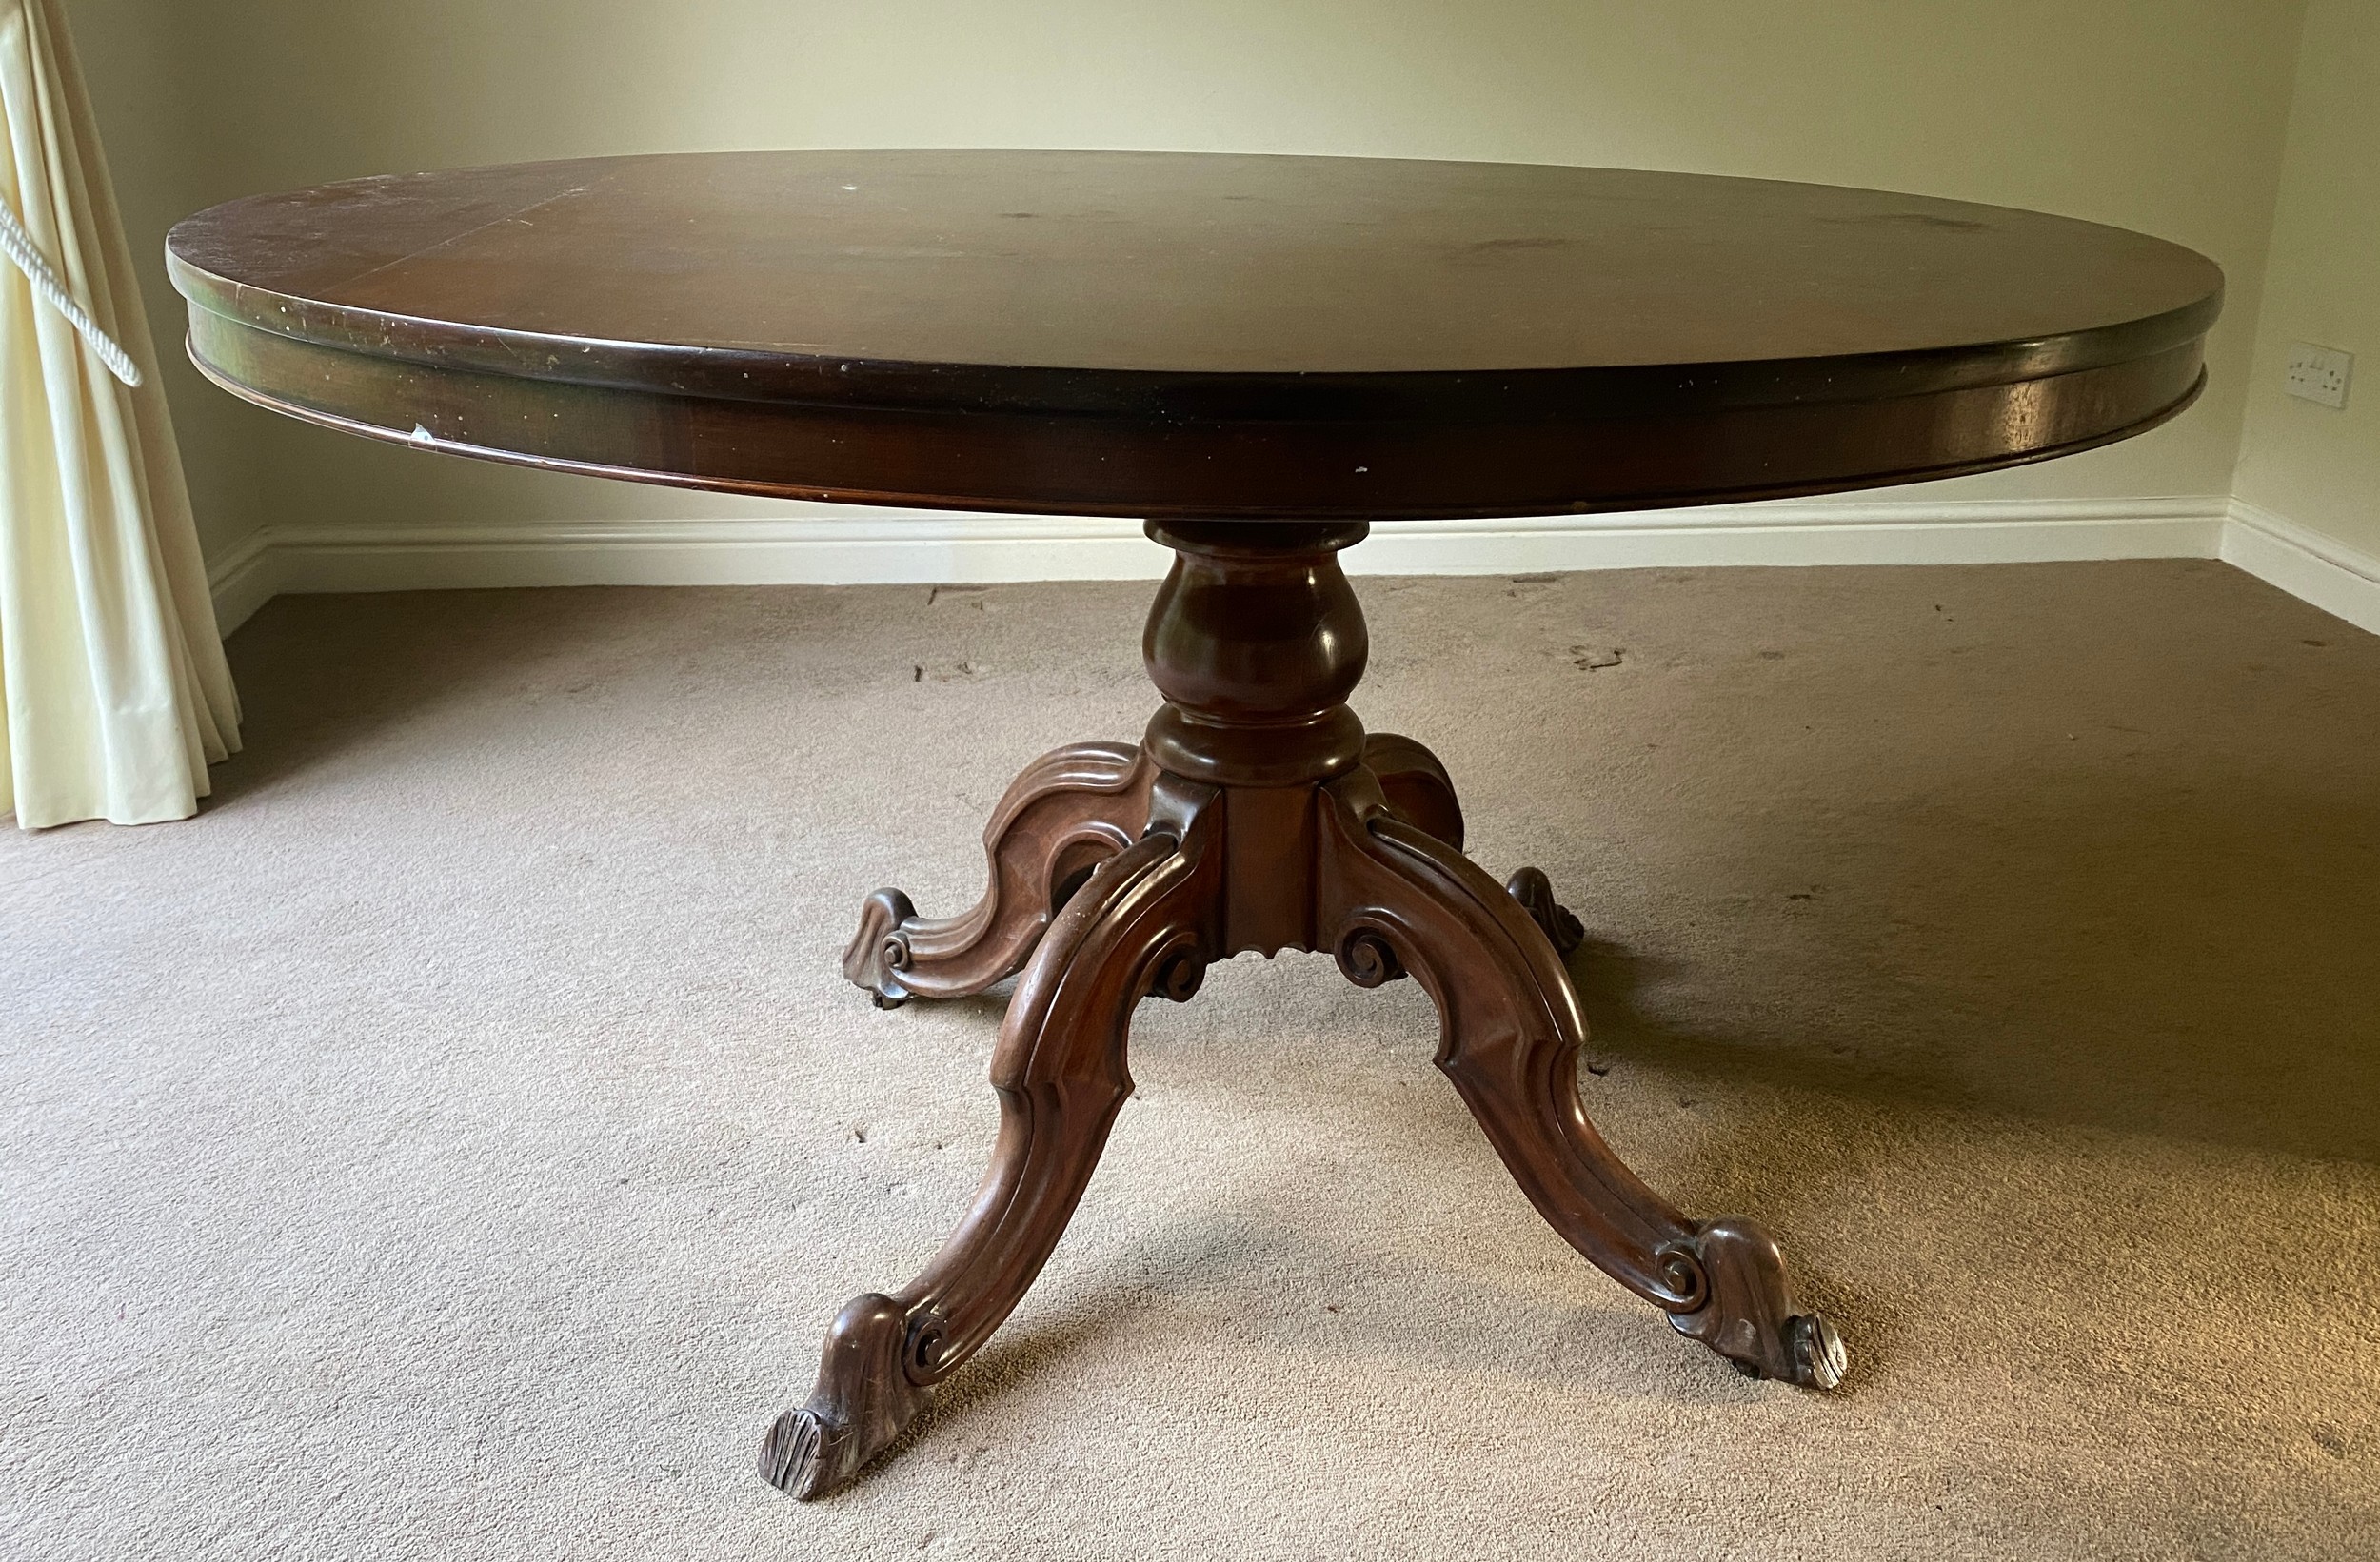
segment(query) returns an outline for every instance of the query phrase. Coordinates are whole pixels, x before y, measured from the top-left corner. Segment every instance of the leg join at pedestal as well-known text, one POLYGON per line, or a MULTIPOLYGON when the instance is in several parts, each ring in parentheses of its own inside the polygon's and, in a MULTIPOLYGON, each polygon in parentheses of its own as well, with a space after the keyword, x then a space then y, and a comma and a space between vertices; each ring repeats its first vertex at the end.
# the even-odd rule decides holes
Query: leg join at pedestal
POLYGON ((1417 741, 1364 732, 1347 704, 1367 652, 1363 618, 1335 557, 1363 527, 1203 523, 1151 525, 1178 558, 1151 613, 1143 648, 1153 681, 1167 698, 1140 747, 1081 743, 1037 761, 1007 792, 985 836, 992 883, 966 916, 924 920, 897 890, 871 895, 843 968, 882 1004, 979 992, 1021 970, 991 1066, 1002 1119, 990 1169, 967 1216, 922 1275, 897 1294, 860 1295, 834 1320, 812 1397, 771 1426, 761 1453, 764 1476, 799 1498, 820 1494, 847 1479, 922 1414, 933 1386, 981 1348, 1040 1273, 1079 1200, 1131 1083, 1124 1048, 1131 1011, 1144 996, 1188 1000, 1209 963, 1245 951, 1324 950, 1363 987, 1411 976, 1432 996, 1442 1020, 1438 1060, 1537 1211, 1584 1256, 1746 1373, 1827 1388, 1842 1377, 1844 1350, 1823 1317, 1796 1306, 1776 1244, 1755 1221, 1689 1221, 1620 1163, 1586 1118, 1576 1078, 1586 1028, 1562 959, 1582 936, 1540 872, 1525 868, 1502 887, 1461 854, 1462 816, 1443 767, 1417 741))

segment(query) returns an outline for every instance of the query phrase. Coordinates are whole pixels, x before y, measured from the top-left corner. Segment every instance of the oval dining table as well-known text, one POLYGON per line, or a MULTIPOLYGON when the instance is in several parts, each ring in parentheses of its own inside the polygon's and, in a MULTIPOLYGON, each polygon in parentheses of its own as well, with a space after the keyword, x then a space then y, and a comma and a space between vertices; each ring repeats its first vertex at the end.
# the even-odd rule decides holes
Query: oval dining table
POLYGON ((1536 1209, 1588 1260, 1744 1373, 1823 1389, 1841 1381, 1847 1353, 1826 1318, 1798 1302, 1776 1239, 1752 1217, 1690 1217, 1631 1173, 1588 1121, 1577 1074, 1585 1027, 1568 966, 1582 930, 1535 869, 1499 882, 1463 855, 1463 819, 1445 767, 1417 740, 1367 731, 1347 702, 1366 665, 1366 623, 1337 559, 1374 524, 1411 519, 1615 511, 1875 487, 2045 460, 2131 437, 2182 412, 2203 385, 2203 339, 2222 305, 2219 268, 2176 244, 2079 220, 1905 194, 1736 178, 1552 166, 1140 152, 861 150, 627 156, 369 178, 231 202, 179 224, 168 243, 196 366, 231 393, 301 420, 419 449, 650 483, 840 503, 1140 518, 1176 558, 1148 616, 1142 656, 1161 702, 1139 743, 1077 742, 1029 763, 986 827, 989 888, 971 911, 929 919, 895 889, 867 896, 842 970, 881 1005, 973 994, 1017 976, 991 1066, 1000 1130, 982 1191, 940 1253, 902 1290, 860 1295, 830 1324, 814 1393, 763 1437, 764 1476, 799 1498, 831 1490, 895 1441, 1015 1308, 1061 1237, 1131 1086, 1124 1042, 1137 1003, 1192 998, 1209 963, 1248 952, 1326 951, 1359 986, 1414 979, 1441 1016, 1438 1061, 1536 1209))

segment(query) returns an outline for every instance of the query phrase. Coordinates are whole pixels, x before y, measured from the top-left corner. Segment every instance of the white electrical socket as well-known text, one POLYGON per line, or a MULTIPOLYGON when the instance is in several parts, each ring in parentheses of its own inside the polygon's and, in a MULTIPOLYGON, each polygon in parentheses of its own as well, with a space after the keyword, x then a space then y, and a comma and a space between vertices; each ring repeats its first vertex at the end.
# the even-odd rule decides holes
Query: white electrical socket
POLYGON ((2352 354, 2302 342, 2291 345, 2285 367, 2285 387, 2289 394, 2335 408, 2345 409, 2352 366, 2352 354))

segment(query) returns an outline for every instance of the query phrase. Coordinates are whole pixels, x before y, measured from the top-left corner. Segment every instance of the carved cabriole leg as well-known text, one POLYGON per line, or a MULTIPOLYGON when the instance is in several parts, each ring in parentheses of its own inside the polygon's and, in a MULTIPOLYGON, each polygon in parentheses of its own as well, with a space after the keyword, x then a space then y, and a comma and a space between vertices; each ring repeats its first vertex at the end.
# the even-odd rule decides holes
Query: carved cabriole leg
POLYGON ((1324 788, 1318 930, 1325 930, 1349 979, 1368 987, 1408 971, 1429 991, 1441 1012, 1439 1062, 1537 1210, 1577 1250, 1631 1291, 1663 1308, 1678 1330, 1758 1374, 1829 1388, 1842 1376, 1842 1347, 1822 1318, 1796 1308, 1775 1242, 1755 1223, 1741 1218, 1694 1224, 1651 1190, 1613 1154, 1587 1119, 1577 1093, 1577 1065, 1586 1028, 1556 948, 1527 908, 1452 846, 1397 817, 1370 776, 1360 773, 1324 788))
POLYGON ((795 1497, 813 1497, 850 1477, 923 1411, 932 1385, 974 1354, 1018 1303, 1056 1245, 1091 1175, 1116 1114, 1131 1090, 1124 1039, 1132 1008, 1152 991, 1181 1001, 1195 992, 1206 962, 1220 892, 1220 810, 1207 788, 1169 781, 1153 796, 1150 833, 1101 865, 1062 909, 1028 962, 1004 1020, 991 1070, 1002 1119, 990 1169, 968 1215, 923 1274, 897 1295, 864 1295, 846 1306, 830 1332, 815 1391, 804 1407, 781 1415, 763 1443, 761 1472, 795 1497))
MULTIPOLYGON (((1366 738, 1362 763, 1378 782, 1387 808, 1397 817, 1459 850, 1464 842, 1463 821, 1458 796, 1443 765, 1426 746, 1401 735, 1375 734, 1366 738)), ((1557 901, 1548 877, 1539 869, 1525 866, 1508 879, 1505 889, 1525 909, 1565 959, 1584 943, 1584 928, 1577 919, 1557 901)))
POLYGON ((910 997, 955 998, 981 992, 1021 969, 1059 908, 1097 862, 1129 846, 1148 817, 1148 793, 1156 769, 1136 746, 1081 742, 1042 756, 1016 779, 995 810, 984 834, 990 883, 979 904, 962 916, 937 919, 920 919, 906 895, 896 889, 878 890, 864 901, 862 923, 842 962, 846 979, 874 994, 881 1007, 894 1007, 910 997))

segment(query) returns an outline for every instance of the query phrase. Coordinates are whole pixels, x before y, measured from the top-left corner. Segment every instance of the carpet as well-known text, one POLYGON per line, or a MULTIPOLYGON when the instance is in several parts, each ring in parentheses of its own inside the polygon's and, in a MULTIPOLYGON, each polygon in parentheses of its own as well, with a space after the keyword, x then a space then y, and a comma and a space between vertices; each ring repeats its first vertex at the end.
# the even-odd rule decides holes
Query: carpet
POLYGON ((1641 1175, 1694 1214, 1758 1216, 1850 1342, 1853 1375, 1832 1395, 1744 1379, 1574 1256, 1534 1215, 1430 1060, 1436 1021, 1413 983, 1357 990, 1320 955, 1218 965, 1194 1003, 1140 1009, 1129 1102, 1069 1235, 1025 1304, 893 1456, 826 1501, 793 1505, 752 1473, 767 1420, 807 1394, 822 1331, 846 1297, 906 1280, 968 1203, 996 1123, 984 1078, 1001 996, 879 1013, 836 970, 863 894, 895 883, 938 915, 976 897, 982 820, 1017 768, 1064 741, 1137 737, 1155 701, 1136 660, 1145 584, 486 592, 278 599, 233 638, 249 741, 193 821, 0 836, 0 1553, 12 1558, 2370 1558, 2380 1546, 2380 642, 2211 562, 1678 572, 1359 582, 1375 649, 1359 713, 1433 745, 1463 792, 1472 855, 1497 876, 1536 863, 1583 919, 1589 1114, 1641 1175))

